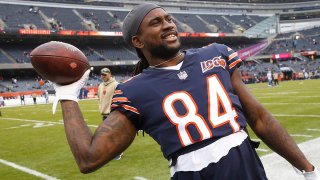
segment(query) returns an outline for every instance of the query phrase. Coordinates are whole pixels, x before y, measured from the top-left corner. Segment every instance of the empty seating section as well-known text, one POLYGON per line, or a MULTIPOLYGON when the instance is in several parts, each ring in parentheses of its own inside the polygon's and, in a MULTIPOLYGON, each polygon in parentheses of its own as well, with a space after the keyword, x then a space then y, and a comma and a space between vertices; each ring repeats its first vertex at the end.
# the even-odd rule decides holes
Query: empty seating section
POLYGON ((251 15, 247 18, 250 18, 251 20, 252 21, 256 24, 268 18, 268 17, 261 16, 251 15))
POLYGON ((196 15, 192 14, 172 14, 173 17, 179 20, 179 22, 189 25, 193 30, 193 32, 213 32, 208 28, 207 28, 205 23, 200 20, 196 15))
POLYGON ((318 35, 317 36, 318 38, 320 34, 320 30, 319 32, 320 28, 319 27, 315 27, 315 28, 304 30, 303 33, 307 35, 308 34, 318 35))
POLYGON ((73 9, 68 8, 64 8, 46 7, 40 7, 42 8, 38 8, 49 18, 53 18, 61 23, 63 29, 72 30, 86 30, 86 29, 82 24, 81 18, 77 16, 73 11, 73 9))
POLYGON ((0 63, 12 63, 1 51, 0 49, 0 63))
POLYGON ((319 47, 320 39, 320 27, 310 29, 297 32, 293 32, 281 34, 278 35, 275 39, 261 54, 274 54, 289 53, 292 51, 306 51, 315 50, 320 51, 320 45, 319 47))
MULTIPOLYGON (((127 49, 123 46, 101 45, 74 45, 77 47, 86 55, 89 61, 101 61, 112 60, 110 61, 117 60, 134 60, 138 59, 134 52, 127 49)), ((11 46, 13 45, 6 46, 0 45, 0 63, 14 63, 12 62, 21 63, 30 63, 30 58, 29 56, 30 52, 38 45, 27 45, 17 46, 19 45, 11 46), (4 55, 2 51, 3 51, 9 56, 13 59, 11 61, 4 55)))
POLYGON ((111 15, 110 22, 109 31, 121 31, 122 23, 124 19, 128 12, 124 11, 107 11, 109 12, 107 13, 111 15))
POLYGON ((126 16, 128 13, 127 11, 110 11, 114 16, 115 17, 116 17, 122 21, 123 21, 126 16))
POLYGON ((214 25, 218 28, 218 32, 231 33, 233 33, 233 29, 232 24, 231 24, 223 18, 222 17, 221 15, 199 15, 200 17, 209 23, 214 25))
MULTIPOLYGON (((39 82, 35 81, 36 80, 26 79, 18 79, 17 83, 15 84, 12 83, 11 80, 7 80, 1 81, 0 82, 2 86, 7 88, 14 92, 28 91, 37 89, 41 89, 40 88, 39 82)), ((48 83, 47 85, 46 83, 45 87, 42 88, 46 89, 50 89, 51 88, 48 83)))
POLYGON ((111 51, 107 51, 106 57, 111 60, 130 60, 137 59, 137 57, 132 54, 131 54, 122 47, 118 47, 120 48, 116 48, 111 51))
MULTIPOLYGON (((39 13, 39 9, 47 18, 56 20, 60 24, 62 25, 63 29, 74 30, 87 30, 83 24, 83 20, 88 20, 94 23, 97 30, 121 30, 121 24, 127 13, 127 11, 111 11, 105 10, 83 9, 78 9, 51 7, 34 7, 22 5, 10 5, 4 4, 0 6, 0 18, 5 21, 6 25, 11 28, 24 28, 26 24, 33 24, 37 27, 32 27, 30 28, 47 29, 43 19, 39 13)), ((232 33, 235 25, 239 25, 246 29, 252 26, 256 23, 262 21, 266 17, 253 16, 239 15, 206 15, 202 14, 198 15, 192 14, 182 14, 174 13, 173 16, 181 22, 188 25, 196 32, 213 32, 207 26, 212 24, 218 27, 220 32, 227 32, 232 33), (230 23, 227 19, 231 21, 230 23)), ((183 31, 184 27, 179 27, 179 31, 183 31)))
POLYGON ((230 15, 226 16, 228 19, 237 25, 238 25, 245 29, 245 30, 250 28, 250 27, 254 26, 254 22, 245 15, 230 15))
MULTIPOLYGON (((48 29, 44 20, 54 20, 63 27, 61 29, 74 30, 89 30, 84 25, 84 21, 88 20, 94 23, 97 30, 106 31, 121 31, 121 24, 127 13, 127 11, 104 10, 86 9, 77 9, 58 7, 35 7, 23 5, 14 5, 2 4, 0 7, 0 17, 6 24, 8 28, 21 28, 48 29), (40 15, 43 13, 48 19, 40 15), (30 28, 26 26, 31 25, 30 28)), ((212 32, 212 29, 208 28, 209 25, 214 25, 218 28, 218 32, 223 32, 232 33, 236 25, 239 25, 246 29, 263 20, 267 17, 242 15, 229 15, 187 14, 173 13, 173 16, 183 25, 178 23, 179 31, 184 31, 183 24, 186 24, 192 28, 194 32, 212 32)))
POLYGON ((121 31, 121 28, 122 22, 124 19, 127 13, 126 11, 119 11, 99 10, 93 10, 77 9, 78 12, 82 15, 84 19, 89 20, 95 24, 96 26, 96 30, 105 31, 113 31, 117 32, 121 31))
MULTIPOLYGON (((29 46, 10 45, 3 46, 1 45, 0 47, 6 52, 8 56, 9 56, 17 63, 30 63, 29 52, 34 48, 29 46)), ((8 61, 11 63, 12 63, 12 61, 8 61)))
POLYGON ((77 9, 77 11, 81 14, 84 19, 92 21, 95 25, 96 30, 105 31, 112 29, 112 26, 115 22, 114 18, 110 16, 107 12, 108 11, 98 10, 93 10, 95 11, 82 9, 77 9))
POLYGON ((34 7, 18 5, 13 5, 1 4, 0 7, 0 18, 5 22, 8 27, 12 28, 16 28, 37 29, 46 29, 46 28, 40 17, 38 13, 38 9, 34 7))
POLYGON ((116 17, 121 20, 123 21, 126 16, 128 13, 127 11, 110 11, 114 16, 115 17, 116 17))
POLYGON ((139 58, 135 55, 135 52, 133 52, 127 49, 122 46, 114 46, 108 45, 104 46, 92 45, 87 46, 93 50, 95 51, 91 53, 98 54, 99 54, 99 59, 97 60, 135 60, 139 58))

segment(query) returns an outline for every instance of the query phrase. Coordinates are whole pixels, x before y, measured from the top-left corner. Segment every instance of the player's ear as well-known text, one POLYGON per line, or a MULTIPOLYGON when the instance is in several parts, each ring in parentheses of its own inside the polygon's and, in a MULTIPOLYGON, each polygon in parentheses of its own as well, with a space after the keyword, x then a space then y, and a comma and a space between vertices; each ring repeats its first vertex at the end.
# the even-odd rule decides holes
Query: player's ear
POLYGON ((132 39, 132 43, 135 48, 139 48, 140 49, 144 47, 144 45, 140 40, 138 36, 133 36, 132 39))

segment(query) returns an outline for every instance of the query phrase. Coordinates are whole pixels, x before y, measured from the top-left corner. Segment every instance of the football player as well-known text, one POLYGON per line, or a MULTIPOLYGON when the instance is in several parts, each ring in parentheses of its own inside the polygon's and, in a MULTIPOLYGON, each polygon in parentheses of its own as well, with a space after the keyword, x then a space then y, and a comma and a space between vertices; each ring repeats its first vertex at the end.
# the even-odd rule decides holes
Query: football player
POLYGON ((105 121, 98 127, 94 135, 90 131, 83 118, 79 107, 74 98, 66 98, 65 94, 77 93, 78 89, 84 84, 87 79, 89 71, 77 82, 70 85, 56 87, 57 97, 61 103, 65 127, 68 141, 81 172, 86 173, 93 171, 104 165, 126 149, 133 141, 138 130, 142 130, 148 133, 160 146, 164 156, 170 163, 171 179, 215 179, 219 180, 224 179, 245 179, 267 179, 263 166, 245 130, 248 123, 253 130, 269 147, 282 156, 303 173, 307 179, 319 179, 319 171, 309 162, 293 140, 279 123, 251 94, 242 81, 238 68, 241 64, 241 60, 232 49, 222 44, 214 43, 203 48, 193 49, 182 51, 177 29, 173 19, 163 8, 154 4, 142 4, 135 7, 126 17, 123 23, 123 35, 126 42, 136 49, 138 55, 141 59, 135 70, 135 76, 123 83, 118 85, 113 98, 112 111, 105 121))

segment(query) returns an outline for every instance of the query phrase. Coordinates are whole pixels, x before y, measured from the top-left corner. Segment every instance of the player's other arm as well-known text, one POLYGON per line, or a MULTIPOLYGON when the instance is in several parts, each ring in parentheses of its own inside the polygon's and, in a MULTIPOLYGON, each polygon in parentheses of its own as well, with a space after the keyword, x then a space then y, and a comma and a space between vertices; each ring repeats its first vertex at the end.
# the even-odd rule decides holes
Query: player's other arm
POLYGON ((238 96, 242 105, 248 123, 255 133, 260 138, 272 149, 276 152, 283 157, 294 166, 300 170, 304 170, 308 172, 313 170, 313 165, 309 162, 293 140, 287 132, 280 124, 253 96, 242 81, 241 76, 237 68, 232 75, 232 83, 236 93, 238 96))
POLYGON ((93 135, 84 120, 82 114, 78 105, 75 101, 63 100, 62 99, 61 104, 63 115, 65 130, 68 142, 71 150, 73 154, 81 172, 84 173, 88 173, 94 171, 102 166, 111 160, 126 149, 133 141, 135 137, 136 133, 136 128, 127 117, 118 111, 114 111, 110 113, 107 120, 102 123, 96 130, 93 135))

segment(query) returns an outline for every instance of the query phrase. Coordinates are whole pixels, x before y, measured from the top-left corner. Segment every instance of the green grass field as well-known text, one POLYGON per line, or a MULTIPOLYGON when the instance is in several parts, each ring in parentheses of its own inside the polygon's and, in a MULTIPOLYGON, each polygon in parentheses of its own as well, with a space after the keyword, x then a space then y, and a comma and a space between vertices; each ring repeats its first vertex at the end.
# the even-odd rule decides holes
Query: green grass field
MULTIPOLYGON (((21 180, 38 179, 44 179, 35 175, 33 170, 44 174, 58 179, 102 179, 106 180, 115 179, 169 179, 169 172, 168 163, 163 157, 157 144, 147 135, 143 136, 140 134, 129 148, 124 153, 123 158, 119 161, 112 161, 102 168, 91 174, 84 175, 79 172, 66 140, 63 126, 61 122, 62 118, 60 108, 55 115, 51 114, 51 104, 45 105, 36 105, 2 108, 2 115, 0 118, 0 179, 17 179, 21 180), (33 173, 27 173, 17 169, 15 165, 21 166, 26 168, 33 173), (10 166, 6 162, 10 162, 15 164, 10 166)), ((274 87, 268 87, 266 83, 249 85, 248 86, 252 92, 257 98, 280 122, 288 131, 298 143, 320 137, 320 80, 308 80, 304 81, 296 81, 280 82, 280 86, 274 87)), ((87 100, 79 102, 84 114, 85 119, 91 127, 93 131, 101 121, 98 111, 98 104, 97 100, 87 100)), ((259 148, 258 152, 260 156, 273 152, 262 143, 259 148)), ((251 138, 256 138, 250 130, 251 138)))

